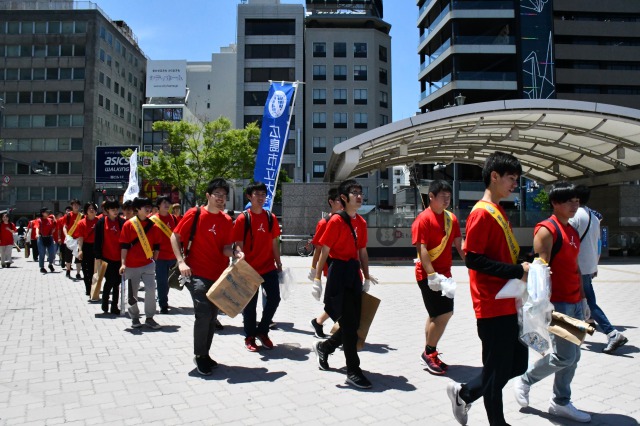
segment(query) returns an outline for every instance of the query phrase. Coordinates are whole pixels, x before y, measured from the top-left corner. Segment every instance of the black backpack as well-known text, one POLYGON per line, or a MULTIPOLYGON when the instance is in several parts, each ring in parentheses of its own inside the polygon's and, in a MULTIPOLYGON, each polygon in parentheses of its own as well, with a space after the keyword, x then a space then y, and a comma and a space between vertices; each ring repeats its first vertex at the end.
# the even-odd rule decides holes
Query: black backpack
MULTIPOLYGON (((243 245, 246 244, 246 237, 249 232, 251 234, 251 238, 253 241, 253 236, 251 228, 251 217, 249 212, 250 211, 246 210, 241 213, 245 216, 244 232, 243 241, 243 245)), ((265 209, 264 211, 267 213, 268 223, 268 230, 270 234, 273 227, 273 217, 270 211, 265 209)))

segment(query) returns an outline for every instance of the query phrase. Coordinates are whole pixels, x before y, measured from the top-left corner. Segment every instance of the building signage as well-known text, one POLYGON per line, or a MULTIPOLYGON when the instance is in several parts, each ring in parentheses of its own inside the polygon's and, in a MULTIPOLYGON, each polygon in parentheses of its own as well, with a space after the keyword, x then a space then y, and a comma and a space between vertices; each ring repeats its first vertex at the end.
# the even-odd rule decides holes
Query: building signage
POLYGON ((129 158, 121 156, 121 152, 131 148, 133 150, 140 147, 134 146, 100 146, 96 148, 95 183, 126 183, 129 179, 129 158))
POLYGON ((146 88, 146 97, 186 97, 186 60, 149 60, 147 63, 146 88))

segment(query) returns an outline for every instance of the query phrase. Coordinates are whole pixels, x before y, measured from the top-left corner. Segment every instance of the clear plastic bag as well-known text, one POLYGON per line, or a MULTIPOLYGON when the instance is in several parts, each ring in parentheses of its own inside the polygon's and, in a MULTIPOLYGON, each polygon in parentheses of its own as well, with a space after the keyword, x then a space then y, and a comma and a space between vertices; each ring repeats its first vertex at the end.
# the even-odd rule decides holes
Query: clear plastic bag
POLYGON ((68 250, 72 251, 73 256, 76 257, 78 256, 78 244, 77 239, 72 238, 70 235, 67 235, 65 239, 65 244, 68 250))
POLYGON ((457 285, 453 278, 446 278, 442 280, 441 280, 440 284, 442 289, 441 294, 446 297, 453 299, 456 291, 457 285))
POLYGON ((502 299, 511 298, 522 299, 527 291, 527 287, 526 283, 519 279, 510 279, 502 288, 495 297, 495 299, 502 299))
POLYGON ((543 262, 537 259, 530 266, 527 283, 527 291, 524 298, 517 304, 523 306, 519 309, 520 329, 520 339, 522 342, 542 355, 546 354, 551 350, 550 335, 548 330, 551 320, 551 314, 553 310, 553 306, 550 302, 551 283, 550 276, 550 268, 543 262))
POLYGON ((291 294, 294 288, 295 281, 291 272, 290 268, 284 268, 283 271, 278 274, 279 278, 280 292, 280 296, 282 300, 287 300, 291 294))

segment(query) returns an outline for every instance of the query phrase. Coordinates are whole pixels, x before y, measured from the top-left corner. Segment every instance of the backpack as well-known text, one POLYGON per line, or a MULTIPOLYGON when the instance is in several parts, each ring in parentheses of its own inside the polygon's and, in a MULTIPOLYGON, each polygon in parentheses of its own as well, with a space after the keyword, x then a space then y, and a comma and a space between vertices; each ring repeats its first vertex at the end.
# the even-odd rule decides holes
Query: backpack
POLYGON ((561 231, 557 223, 550 218, 545 220, 545 222, 550 222, 554 227, 556 231, 556 238, 553 244, 550 257, 548 264, 550 267, 554 258, 561 248, 563 243, 563 239, 561 231))
MULTIPOLYGON (((249 212, 250 211, 246 210, 242 212, 245 218, 244 231, 243 242, 243 246, 246 242, 246 237, 249 232, 251 234, 251 238, 253 241, 253 236, 251 228, 251 217, 249 212)), ((267 213, 268 223, 268 230, 270 234, 273 227, 273 217, 270 211, 265 209, 264 211, 267 213)))

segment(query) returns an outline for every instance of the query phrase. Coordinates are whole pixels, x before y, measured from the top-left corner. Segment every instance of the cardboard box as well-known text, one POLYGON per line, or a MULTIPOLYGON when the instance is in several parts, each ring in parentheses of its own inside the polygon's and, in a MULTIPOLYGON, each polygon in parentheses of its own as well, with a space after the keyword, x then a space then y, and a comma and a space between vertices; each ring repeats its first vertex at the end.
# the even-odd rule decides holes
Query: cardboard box
MULTIPOLYGON (((362 350, 364 347, 367 335, 381 300, 363 291, 362 296, 362 303, 359 327, 357 331, 358 337, 357 346, 357 350, 362 350)), ((331 330, 332 334, 339 330, 339 323, 335 323, 331 330)))
POLYGON ((103 280, 107 269, 107 262, 96 260, 95 272, 92 278, 92 282, 90 294, 90 301, 100 301, 100 293, 102 285, 103 280))
POLYGON ((262 277, 244 260, 241 260, 225 269, 219 278, 211 287, 207 293, 208 299, 229 316, 233 318, 243 311, 246 306, 256 293, 260 285, 263 281, 262 277))

